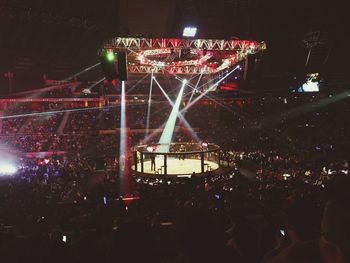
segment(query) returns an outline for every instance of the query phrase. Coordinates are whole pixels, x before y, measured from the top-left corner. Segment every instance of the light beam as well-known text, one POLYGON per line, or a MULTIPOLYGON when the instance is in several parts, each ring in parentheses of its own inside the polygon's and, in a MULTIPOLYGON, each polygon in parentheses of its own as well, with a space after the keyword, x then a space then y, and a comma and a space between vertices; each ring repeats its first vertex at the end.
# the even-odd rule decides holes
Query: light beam
MULTIPOLYGON (((189 131, 192 137, 198 142, 200 141, 199 137, 197 135, 194 131, 190 124, 188 122, 185 118, 181 112, 178 112, 178 116, 181 121, 182 121, 184 125, 189 131)), ((158 86, 169 103, 173 108, 175 105, 174 103, 169 97, 159 83, 155 77, 154 79, 155 81, 158 86)))
POLYGON ((149 132, 150 118, 151 107, 152 97, 152 92, 153 82, 154 76, 153 78, 153 73, 152 71, 151 77, 150 88, 149 92, 148 107, 147 113, 146 128, 145 138, 147 137, 149 132))
POLYGON ((238 69, 238 66, 236 67, 225 75, 224 77, 220 79, 204 92, 195 99, 190 103, 186 105, 186 107, 181 110, 181 113, 186 111, 202 98, 208 94, 206 93, 208 93, 213 90, 225 79, 236 70, 238 69))
POLYGON ((181 103, 184 90, 185 86, 186 86, 187 80, 184 80, 173 108, 166 124, 160 139, 159 142, 159 146, 157 150, 159 152, 169 152, 170 145, 174 131, 175 126, 177 118, 179 111, 180 103, 181 103))
POLYGON ((197 88, 202 77, 203 73, 201 73, 195 86, 190 97, 189 102, 190 104, 191 102, 195 92, 197 91, 197 88))
POLYGON ((125 81, 122 81, 121 96, 121 100, 120 133, 120 139, 119 162, 119 176, 120 180, 119 187, 119 192, 120 194, 124 194, 129 193, 130 189, 130 184, 128 170, 128 143, 127 130, 126 107, 126 100, 125 85, 125 81))

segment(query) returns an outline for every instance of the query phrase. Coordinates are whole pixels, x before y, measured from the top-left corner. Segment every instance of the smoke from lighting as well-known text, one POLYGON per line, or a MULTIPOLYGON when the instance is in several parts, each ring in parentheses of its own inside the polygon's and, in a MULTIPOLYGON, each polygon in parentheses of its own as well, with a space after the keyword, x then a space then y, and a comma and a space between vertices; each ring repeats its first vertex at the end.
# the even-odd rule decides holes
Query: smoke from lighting
POLYGON ((16 158, 10 154, 9 153, 9 149, 7 149, 0 144, 0 157, 1 155, 0 164, 0 177, 3 176, 10 176, 16 173, 18 169, 17 168, 16 162, 16 158))

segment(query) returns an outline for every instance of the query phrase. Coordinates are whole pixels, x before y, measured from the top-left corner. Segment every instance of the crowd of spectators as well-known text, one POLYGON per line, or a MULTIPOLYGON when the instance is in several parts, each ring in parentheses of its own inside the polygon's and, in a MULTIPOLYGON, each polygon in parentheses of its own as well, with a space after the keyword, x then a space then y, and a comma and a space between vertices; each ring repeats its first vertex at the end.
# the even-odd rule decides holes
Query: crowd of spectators
MULTIPOLYGON (((170 178, 159 179, 137 178, 134 182, 134 192, 129 196, 120 197, 123 181, 118 174, 119 134, 111 132, 106 134, 99 133, 104 129, 109 130, 119 126, 112 116, 120 114, 118 108, 71 112, 62 134, 56 134, 60 120, 41 121, 42 128, 24 129, 28 134, 14 134, 3 125, 2 143, 24 152, 61 151, 67 152, 61 157, 57 156, 31 159, 24 157, 19 160, 19 172, 11 178, 0 178, 0 253, 5 262, 30 260, 34 262, 189 262, 349 262, 350 255, 349 207, 346 203, 349 197, 349 166, 346 148, 349 143, 349 121, 346 117, 350 109, 348 101, 342 101, 311 111, 294 111, 298 107, 315 102, 317 98, 309 97, 300 99, 287 98, 253 98, 233 101, 222 105, 210 101, 199 103, 183 114, 191 126, 197 129, 199 138, 221 145, 220 157, 225 167, 221 172, 208 172, 202 177, 194 176, 177 180, 170 178), (345 115, 340 118, 334 117, 340 108, 345 115)), ((128 108, 129 131, 129 146, 145 143, 146 134, 132 129, 144 128, 147 118, 147 104, 128 108)), ((159 104, 159 108, 152 110, 150 128, 158 128, 166 121, 170 107, 166 103, 159 104)), ((173 141, 192 141, 196 139, 190 132, 182 129, 174 135, 173 141)), ((148 143, 157 141, 161 133, 157 133, 148 143)))
POLYGON ((2 125, 1 134, 14 134, 18 133, 20 129, 24 124, 26 122, 27 118, 23 117, 16 117, 18 118, 13 118, 3 119, 2 121, 2 125))
POLYGON ((69 117, 69 121, 67 123, 65 127, 65 132, 72 133, 91 133, 95 131, 98 124, 99 116, 99 115, 103 113, 98 112, 95 110, 86 110, 82 111, 76 112, 71 112, 69 117))
POLYGON ((59 113, 55 114, 46 116, 36 116, 28 119, 22 131, 25 134, 31 134, 38 133, 42 134, 47 133, 53 133, 57 131, 58 127, 58 126, 61 122, 63 115, 63 113, 59 113))
POLYGON ((1 145, 6 147, 7 148, 11 148, 18 151, 19 150, 22 152, 42 152, 46 151, 47 148, 49 143, 49 136, 45 135, 37 134, 33 134, 31 135, 11 135, 1 136, 1 145))
POLYGON ((329 256, 347 257, 349 243, 348 232, 341 233, 341 229, 347 232, 348 207, 344 206, 343 191, 349 188, 347 177, 335 174, 332 179, 323 181, 322 186, 308 183, 297 179, 275 182, 250 182, 235 169, 227 173, 215 176, 209 176, 204 179, 197 178, 157 185, 143 184, 137 187, 140 199, 129 200, 117 198, 118 181, 104 179, 99 182, 89 191, 85 190, 91 171, 87 163, 73 158, 71 162, 60 161, 59 165, 51 160, 45 160, 40 164, 28 164, 29 169, 23 168, 19 176, 8 184, 1 183, 2 239, 1 252, 5 260, 19 260, 27 259, 40 261, 93 262, 98 261, 102 262, 121 261, 136 262, 140 260, 147 262, 271 262, 290 262, 278 261, 278 257, 295 262, 328 262, 326 261, 311 261, 321 257, 322 250, 318 252, 318 242, 322 242, 321 231, 322 210, 328 200, 336 200, 336 211, 331 215, 333 220, 327 231, 327 238, 332 241, 330 251, 336 253, 329 256), (13 253, 20 248, 23 253, 13 253))

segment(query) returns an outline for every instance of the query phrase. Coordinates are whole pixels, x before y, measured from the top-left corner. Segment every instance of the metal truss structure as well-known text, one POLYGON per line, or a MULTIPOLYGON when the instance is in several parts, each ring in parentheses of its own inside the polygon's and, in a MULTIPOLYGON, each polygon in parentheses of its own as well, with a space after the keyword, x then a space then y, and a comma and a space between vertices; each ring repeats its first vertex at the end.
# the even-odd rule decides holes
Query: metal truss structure
POLYGON ((99 50, 99 54, 103 55, 107 52, 126 52, 128 56, 128 72, 136 74, 163 73, 177 74, 181 75, 204 74, 215 74, 231 67, 244 60, 250 54, 254 54, 262 51, 266 49, 266 43, 247 40, 230 40, 208 39, 177 39, 155 38, 133 38, 129 37, 125 38, 117 37, 105 43, 103 47, 99 50))

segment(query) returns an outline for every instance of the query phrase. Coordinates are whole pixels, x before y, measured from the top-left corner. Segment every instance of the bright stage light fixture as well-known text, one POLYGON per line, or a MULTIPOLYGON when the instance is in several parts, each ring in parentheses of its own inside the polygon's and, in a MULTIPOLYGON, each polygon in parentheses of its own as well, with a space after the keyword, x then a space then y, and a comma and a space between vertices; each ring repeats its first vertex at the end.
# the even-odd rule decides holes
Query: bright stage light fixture
POLYGON ((114 62, 116 58, 115 54, 111 51, 109 51, 108 53, 107 51, 106 57, 109 62, 114 62))
POLYGON ((195 27, 185 27, 183 31, 183 36, 186 37, 195 37, 197 32, 197 28, 195 27))
POLYGON ((15 174, 17 171, 17 169, 15 165, 11 163, 0 163, 0 176, 6 176, 15 174))

